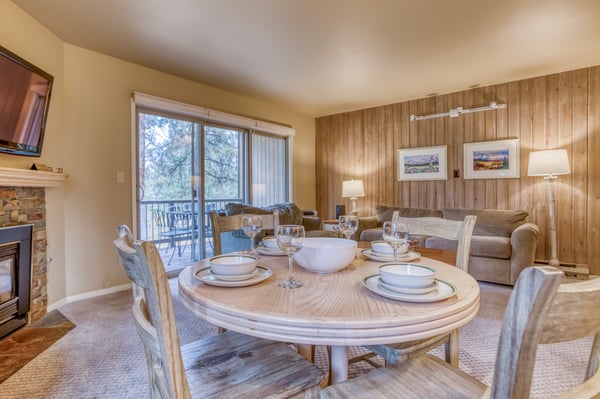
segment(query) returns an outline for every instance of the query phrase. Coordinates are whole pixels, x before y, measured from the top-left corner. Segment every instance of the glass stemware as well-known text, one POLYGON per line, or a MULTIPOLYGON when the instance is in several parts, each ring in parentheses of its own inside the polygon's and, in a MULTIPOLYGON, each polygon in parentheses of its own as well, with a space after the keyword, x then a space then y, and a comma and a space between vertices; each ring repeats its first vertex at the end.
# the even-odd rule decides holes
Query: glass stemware
POLYGON ((409 236, 408 225, 405 223, 397 221, 385 221, 383 227, 383 240, 387 242, 391 246, 393 250, 394 262, 397 262, 397 258, 398 250, 402 245, 407 245, 409 236))
POLYGON ((348 240, 358 229, 358 217, 353 215, 345 215, 340 217, 338 223, 339 229, 344 237, 348 240))
POLYGON ((251 243, 251 249, 254 256, 256 256, 255 241, 256 236, 261 232, 262 228, 262 217, 254 215, 252 216, 242 216, 242 228, 245 234, 250 237, 251 243))
POLYGON ((303 225, 278 225, 276 231, 276 235, 277 243, 280 249, 285 252, 288 256, 289 273, 287 278, 279 283, 280 287, 293 289, 303 286, 303 283, 297 280, 293 276, 293 254, 302 248, 304 244, 305 232, 303 225))

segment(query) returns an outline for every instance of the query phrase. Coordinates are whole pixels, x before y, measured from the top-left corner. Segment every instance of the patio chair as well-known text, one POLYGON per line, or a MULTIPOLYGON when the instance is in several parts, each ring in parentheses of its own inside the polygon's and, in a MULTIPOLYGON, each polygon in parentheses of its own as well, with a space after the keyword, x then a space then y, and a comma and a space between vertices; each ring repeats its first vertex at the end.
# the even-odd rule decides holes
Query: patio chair
POLYGON ((154 223, 159 229, 159 236, 168 240, 169 246, 172 250, 167 264, 171 263, 176 251, 180 257, 184 252, 187 246, 187 242, 192 239, 193 231, 193 222, 191 212, 182 210, 178 207, 170 207, 167 211, 160 209, 152 209, 152 214, 154 223))
POLYGON ((285 398, 304 393, 306 398, 317 396, 323 372, 285 344, 237 333, 231 331, 185 345, 180 346, 170 288, 161 258, 154 244, 146 241, 134 241, 129 228, 122 225, 117 227, 118 237, 114 242, 121 264, 132 283, 134 299, 132 310, 137 331, 144 345, 150 384, 150 397, 155 398, 266 398, 285 398))
POLYGON ((531 266, 521 272, 508 303, 499 342, 492 383, 490 388, 461 370, 431 355, 426 354, 390 367, 380 368, 349 381, 331 386, 321 392, 321 398, 392 398, 396 399, 441 397, 456 398, 477 398, 489 396, 493 399, 529 398, 538 345, 564 342, 587 337, 593 337, 587 369, 582 383, 560 396, 562 398, 591 398, 600 396, 600 373, 598 368, 600 357, 600 279, 561 284, 564 275, 560 270, 547 266, 531 266))

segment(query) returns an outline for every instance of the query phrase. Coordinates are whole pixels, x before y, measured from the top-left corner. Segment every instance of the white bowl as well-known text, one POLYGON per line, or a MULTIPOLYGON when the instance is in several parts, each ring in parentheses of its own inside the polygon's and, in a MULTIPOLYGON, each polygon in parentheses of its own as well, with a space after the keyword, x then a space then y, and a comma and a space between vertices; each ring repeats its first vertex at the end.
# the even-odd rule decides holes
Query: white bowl
POLYGON ((210 266, 212 273, 227 276, 233 276, 250 274, 256 267, 257 260, 256 256, 239 254, 229 254, 227 255, 223 255, 215 256, 209 259, 210 266))
POLYGON ((264 237, 262 240, 264 246, 269 249, 279 249, 279 246, 278 246, 276 237, 272 236, 267 236, 269 237, 264 237))
POLYGON ((394 285, 399 287, 412 288, 426 288, 433 285, 436 272, 434 268, 426 266, 408 263, 388 263, 380 266, 379 271, 381 280, 386 284, 394 285))
MULTIPOLYGON (((382 240, 378 240, 376 241, 372 241, 371 244, 371 248, 374 252, 384 254, 388 254, 393 255, 393 248, 386 242, 382 240)), ((403 254, 408 252, 408 244, 404 244, 400 246, 398 250, 398 254, 403 254)))
POLYGON ((294 259, 300 266, 309 271, 317 273, 329 273, 336 272, 348 266, 355 258, 357 245, 356 241, 338 238, 316 237, 305 239, 303 248, 294 255, 294 259))

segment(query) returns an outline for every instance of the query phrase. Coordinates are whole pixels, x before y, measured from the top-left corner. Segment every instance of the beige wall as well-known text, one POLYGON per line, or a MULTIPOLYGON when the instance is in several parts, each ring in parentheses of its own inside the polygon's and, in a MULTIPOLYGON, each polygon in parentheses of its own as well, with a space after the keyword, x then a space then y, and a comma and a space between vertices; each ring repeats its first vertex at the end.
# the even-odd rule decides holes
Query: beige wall
MULTIPOLYGON (((49 204, 49 254, 55 259, 49 268, 50 279, 48 287, 50 304, 66 297, 119 285, 126 282, 111 245, 117 223, 132 224, 131 109, 130 104, 131 92, 137 91, 219 110, 291 125, 297 130, 294 145, 294 199, 302 208, 315 208, 314 119, 276 105, 256 100, 195 83, 61 42, 10 2, 0 2, 0 43, 54 75, 56 85, 52 100, 46 144, 41 161, 54 166, 62 166, 69 177, 64 189, 64 195, 49 192, 49 201, 61 208, 54 217, 55 205, 49 204), (116 171, 125 171, 126 184, 116 184, 116 171), (55 248, 64 242, 62 254, 55 248), (17 35, 20 39, 8 40, 17 35)), ((4 165, 27 167, 32 163, 31 159, 3 156, 0 161, 4 165)))
MULTIPOLYGON (((58 167, 63 165, 64 154, 63 149, 63 116, 64 112, 63 101, 63 42, 49 32, 12 3, 5 0, 1 0, 0 5, 0 45, 10 50, 54 76, 55 81, 50 104, 50 113, 48 117, 42 157, 37 158, 0 154, 0 166, 23 168, 29 168, 33 162, 39 162, 58 167)), ((47 272, 48 286, 48 300, 50 304, 66 297, 66 281, 64 205, 64 188, 51 188, 46 190, 48 256, 51 260, 48 264, 47 272)))

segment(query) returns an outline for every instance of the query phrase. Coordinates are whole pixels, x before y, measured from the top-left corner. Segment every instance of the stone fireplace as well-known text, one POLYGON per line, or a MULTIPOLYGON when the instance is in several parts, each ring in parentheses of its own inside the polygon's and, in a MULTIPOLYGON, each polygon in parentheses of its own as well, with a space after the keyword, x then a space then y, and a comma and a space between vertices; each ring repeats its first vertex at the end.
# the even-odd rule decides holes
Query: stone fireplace
POLYGON ((49 187, 56 187, 63 184, 66 175, 58 173, 7 168, 0 167, 0 228, 28 225, 32 225, 31 242, 31 283, 28 297, 29 305, 27 324, 33 323, 43 317, 47 311, 47 253, 46 230, 46 213, 45 190, 49 187))

